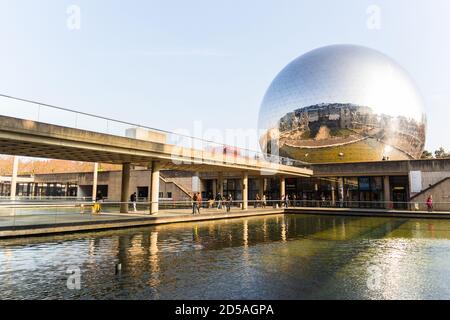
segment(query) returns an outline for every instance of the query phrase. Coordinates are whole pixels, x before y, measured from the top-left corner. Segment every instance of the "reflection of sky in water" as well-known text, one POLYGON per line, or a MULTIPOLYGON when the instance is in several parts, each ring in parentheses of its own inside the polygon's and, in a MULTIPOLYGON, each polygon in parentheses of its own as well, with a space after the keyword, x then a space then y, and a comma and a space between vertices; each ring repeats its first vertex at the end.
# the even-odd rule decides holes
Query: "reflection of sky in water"
POLYGON ((29 239, 0 241, 0 298, 86 298, 203 299, 274 299, 355 298, 359 299, 448 298, 450 294, 449 276, 450 272, 450 221, 294 215, 265 217, 185 224, 29 239), (82 274, 82 288, 79 292, 65 289, 68 267, 80 267, 82 274), (378 288, 368 288, 373 265, 381 270, 378 288), (115 264, 122 263, 122 273, 115 275, 115 264))
POLYGON ((349 45, 337 45, 314 50, 294 60, 278 74, 267 91, 262 104, 260 112, 259 125, 260 129, 266 129, 276 126, 277 121, 286 114, 300 108, 323 103, 350 103, 358 105, 371 107, 376 114, 384 114, 396 117, 403 116, 421 121, 423 112, 423 100, 416 86, 406 72, 394 61, 382 54, 374 50, 362 47, 349 45))

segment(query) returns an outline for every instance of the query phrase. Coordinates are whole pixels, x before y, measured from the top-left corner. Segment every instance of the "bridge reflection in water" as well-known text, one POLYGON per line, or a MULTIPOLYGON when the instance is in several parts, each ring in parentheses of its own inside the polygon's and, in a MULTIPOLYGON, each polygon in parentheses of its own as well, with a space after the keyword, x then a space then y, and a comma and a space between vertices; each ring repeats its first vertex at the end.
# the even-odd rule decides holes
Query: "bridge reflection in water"
POLYGON ((270 216, 218 221, 213 221, 71 235, 0 241, 0 298, 30 298, 111 299, 115 298, 146 299, 344 299, 418 299, 445 298, 450 295, 448 284, 450 251, 450 221, 390 218, 337 217, 305 215, 276 215, 270 216), (69 290, 66 285, 68 268, 75 267, 81 270, 81 290, 69 290), (120 262, 123 270, 116 275, 115 266, 120 262))

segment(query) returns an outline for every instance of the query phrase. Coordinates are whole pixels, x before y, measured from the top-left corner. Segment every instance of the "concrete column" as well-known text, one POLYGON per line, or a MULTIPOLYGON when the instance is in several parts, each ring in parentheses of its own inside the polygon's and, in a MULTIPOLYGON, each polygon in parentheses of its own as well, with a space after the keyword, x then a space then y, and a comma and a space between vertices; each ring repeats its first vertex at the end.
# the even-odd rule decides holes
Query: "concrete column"
POLYGON ((150 210, 150 214, 157 214, 159 210, 159 202, 160 172, 160 163, 156 161, 152 161, 151 182, 151 188, 150 203, 151 201, 150 210))
POLYGON ((217 189, 219 193, 223 196, 224 196, 223 191, 223 173, 221 172, 218 173, 218 178, 217 182, 218 186, 217 189))
POLYGON ((31 195, 30 193, 31 198, 34 198, 35 196, 36 188, 36 184, 37 183, 33 182, 31 184, 31 195))
POLYGON ((128 212, 129 205, 128 207, 129 194, 128 196, 129 190, 130 179, 131 169, 131 164, 129 163, 124 163, 122 168, 122 172, 121 193, 121 199, 120 212, 123 213, 128 213, 128 212))
POLYGON ((336 192, 335 183, 333 180, 331 188, 331 201, 333 208, 336 204, 336 192))
POLYGON ((285 178, 284 176, 280 176, 280 200, 283 195, 286 195, 286 185, 285 178))
POLYGON ((199 192, 201 192, 201 182, 199 176, 199 172, 195 172, 193 177, 192 178, 192 190, 194 193, 199 192))
POLYGON ((13 159, 13 170, 12 174, 11 183, 10 198, 11 200, 15 200, 16 196, 17 180, 18 170, 19 162, 19 158, 18 156, 14 156, 13 159))
POLYGON ((261 199, 264 194, 265 190, 265 178, 261 177, 259 179, 259 194, 261 199))
POLYGON ((98 170, 99 164, 97 163, 94 164, 93 179, 92 197, 92 198, 95 202, 97 196, 97 192, 98 178, 98 170))
POLYGON ((384 195, 384 200, 386 203, 385 207, 388 209, 389 209, 389 205, 391 201, 391 190, 389 176, 385 176, 383 177, 384 195))
POLYGON ((213 191, 212 189, 213 197, 215 197, 217 193, 217 180, 213 180, 212 183, 213 181, 212 185, 213 191))
POLYGON ((342 207, 344 206, 345 199, 344 186, 344 179, 342 178, 338 178, 338 190, 339 206, 342 207))
POLYGON ((242 184, 242 196, 243 200, 242 205, 242 210, 247 210, 248 208, 248 173, 246 172, 243 173, 242 184))

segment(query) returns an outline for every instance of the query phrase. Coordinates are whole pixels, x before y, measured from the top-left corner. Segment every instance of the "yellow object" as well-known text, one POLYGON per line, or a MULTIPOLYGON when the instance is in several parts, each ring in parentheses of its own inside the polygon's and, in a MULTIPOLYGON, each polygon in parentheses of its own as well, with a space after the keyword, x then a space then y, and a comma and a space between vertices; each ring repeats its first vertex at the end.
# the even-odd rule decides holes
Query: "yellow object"
POLYGON ((92 207, 92 212, 93 214, 97 214, 100 213, 101 207, 100 203, 98 202, 96 202, 92 207))

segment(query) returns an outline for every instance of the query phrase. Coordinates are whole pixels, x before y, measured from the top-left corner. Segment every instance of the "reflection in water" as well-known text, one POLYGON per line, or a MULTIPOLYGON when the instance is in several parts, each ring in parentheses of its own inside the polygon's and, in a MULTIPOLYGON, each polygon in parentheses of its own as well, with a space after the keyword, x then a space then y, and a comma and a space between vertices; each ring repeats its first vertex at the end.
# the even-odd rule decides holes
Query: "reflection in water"
POLYGON ((243 244, 246 249, 248 246, 248 220, 244 220, 243 227, 243 244))
POLYGON ((264 241, 267 241, 268 237, 268 233, 267 220, 265 217, 263 220, 263 225, 262 229, 263 231, 264 241))
POLYGON ((262 217, 193 223, 39 238, 0 241, 0 299, 16 298, 105 299, 305 299, 323 298, 327 299, 346 298, 369 299, 448 298, 450 294, 449 280, 450 268, 450 221, 298 215, 277 215, 262 217), (79 267, 82 273, 82 289, 73 291, 66 288, 67 272, 68 267, 79 267), (115 274, 116 263, 123 265, 121 273, 115 274))
POLYGON ((147 284, 151 287, 158 288, 160 284, 159 276, 158 276, 160 271, 159 267, 158 250, 158 232, 151 232, 150 235, 150 246, 149 250, 150 256, 149 260, 150 262, 150 278, 147 284))
POLYGON ((286 242, 286 225, 284 217, 284 215, 281 221, 281 238, 283 242, 286 242))

